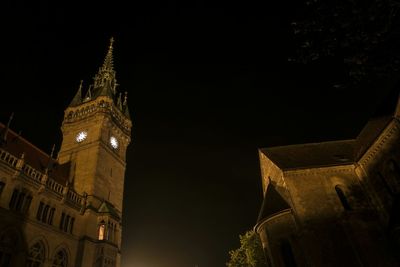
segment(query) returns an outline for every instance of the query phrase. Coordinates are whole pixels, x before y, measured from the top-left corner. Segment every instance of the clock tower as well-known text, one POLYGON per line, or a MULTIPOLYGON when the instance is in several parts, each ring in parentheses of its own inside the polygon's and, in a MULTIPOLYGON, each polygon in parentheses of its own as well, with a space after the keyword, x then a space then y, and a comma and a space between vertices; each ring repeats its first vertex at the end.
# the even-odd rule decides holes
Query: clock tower
MULTIPOLYGON (((117 90, 116 73, 113 67, 113 39, 111 38, 109 48, 103 64, 99 69, 92 82, 84 91, 81 83, 75 96, 65 111, 64 120, 61 127, 63 138, 62 144, 58 156, 58 160, 60 164, 70 163, 70 170, 68 185, 85 198, 85 208, 82 212, 86 222, 82 230, 84 237, 81 245, 87 248, 83 251, 88 255, 82 255, 83 259, 93 259, 93 261, 115 263, 109 266, 120 266, 121 224, 123 200, 124 180, 126 164, 126 150, 131 140, 130 137, 132 124, 130 118, 127 102, 127 92, 123 94, 117 90)), ((94 263, 89 260, 84 260, 83 266, 93 266, 94 263)))

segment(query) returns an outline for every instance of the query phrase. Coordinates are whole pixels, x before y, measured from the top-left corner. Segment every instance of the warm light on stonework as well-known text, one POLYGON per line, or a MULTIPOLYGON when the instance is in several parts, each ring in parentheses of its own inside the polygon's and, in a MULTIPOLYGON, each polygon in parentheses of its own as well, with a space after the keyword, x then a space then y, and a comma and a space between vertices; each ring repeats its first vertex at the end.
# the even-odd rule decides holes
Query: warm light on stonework
POLYGON ((87 137, 87 133, 86 131, 82 131, 78 133, 76 137, 76 141, 79 142, 80 142, 84 141, 87 137))
POLYGON ((104 240, 105 238, 105 225, 103 224, 102 223, 99 227, 99 240, 104 240))
POLYGON ((113 148, 116 149, 117 149, 119 144, 118 145, 118 141, 113 135, 110 139, 110 143, 113 148))

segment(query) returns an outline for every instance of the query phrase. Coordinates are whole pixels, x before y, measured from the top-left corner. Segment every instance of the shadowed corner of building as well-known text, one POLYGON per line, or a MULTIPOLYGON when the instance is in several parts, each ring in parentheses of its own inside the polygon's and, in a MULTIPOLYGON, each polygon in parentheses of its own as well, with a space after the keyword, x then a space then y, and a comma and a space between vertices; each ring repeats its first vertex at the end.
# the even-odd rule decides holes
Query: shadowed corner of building
POLYGON ((380 110, 368 122, 357 137, 353 139, 265 148, 259 149, 259 154, 264 194, 263 202, 255 229, 261 238, 268 265, 276 267, 315 266, 399 266, 400 230, 400 150, 398 146, 400 139, 400 103, 397 90, 394 101, 389 99, 391 104, 384 103, 384 110, 380 110))
POLYGON ((21 216, 13 214, 2 208, 0 208, 0 249, 0 266, 24 266, 26 262, 28 251, 28 245, 24 235, 23 236, 24 223, 22 219, 21 221, 21 216))

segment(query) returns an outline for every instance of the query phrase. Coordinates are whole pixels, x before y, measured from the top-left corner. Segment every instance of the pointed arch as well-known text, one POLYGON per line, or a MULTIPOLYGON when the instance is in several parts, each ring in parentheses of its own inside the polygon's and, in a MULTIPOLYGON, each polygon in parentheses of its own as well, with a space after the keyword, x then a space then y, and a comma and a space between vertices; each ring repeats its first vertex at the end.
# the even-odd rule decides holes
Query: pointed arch
POLYGON ((35 243, 39 243, 40 242, 44 247, 45 254, 45 258, 48 258, 49 254, 49 243, 44 235, 39 235, 35 237, 28 241, 28 248, 31 248, 35 243))
POLYGON ((44 264, 46 257, 46 247, 43 241, 41 240, 36 240, 38 241, 34 242, 32 246, 30 246, 28 254, 27 262, 26 266, 29 267, 40 267, 44 266, 44 264))
POLYGON ((51 267, 68 267, 72 265, 70 265, 71 259, 71 255, 70 250, 69 250, 67 245, 63 243, 58 246, 57 246, 51 259, 51 267))

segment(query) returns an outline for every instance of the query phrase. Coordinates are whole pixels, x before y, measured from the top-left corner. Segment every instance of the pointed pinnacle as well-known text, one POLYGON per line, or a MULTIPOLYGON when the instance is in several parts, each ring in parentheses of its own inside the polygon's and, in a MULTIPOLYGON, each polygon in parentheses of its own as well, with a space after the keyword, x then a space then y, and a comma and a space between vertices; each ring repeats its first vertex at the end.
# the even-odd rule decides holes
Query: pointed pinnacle
POLYGON ((123 106, 126 106, 127 104, 127 94, 129 94, 125 91, 124 100, 123 102, 123 106))
POLYGON ((104 61, 103 66, 103 70, 113 70, 113 47, 114 39, 112 36, 110 39, 110 43, 109 48, 104 61))

